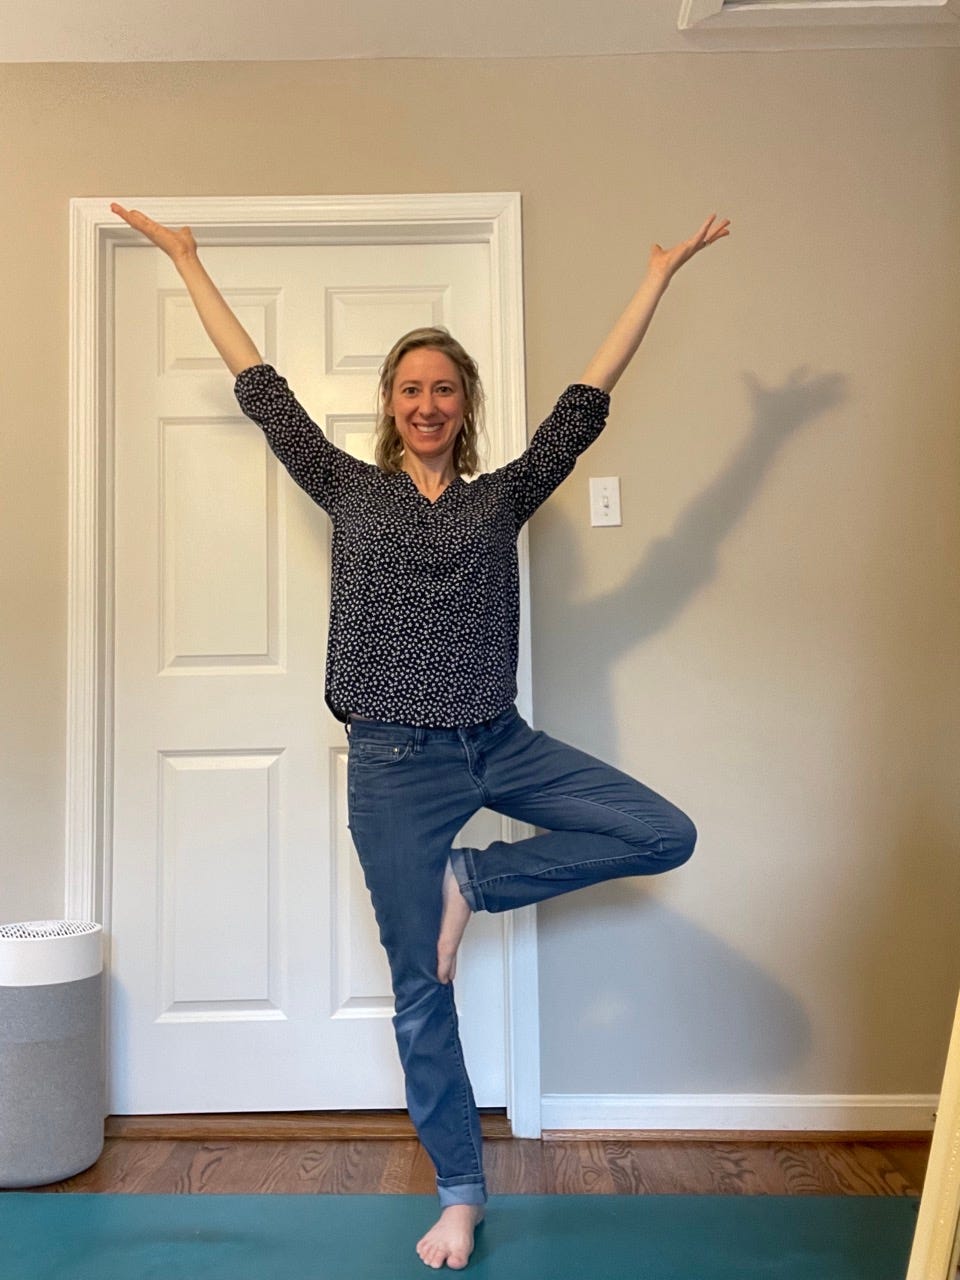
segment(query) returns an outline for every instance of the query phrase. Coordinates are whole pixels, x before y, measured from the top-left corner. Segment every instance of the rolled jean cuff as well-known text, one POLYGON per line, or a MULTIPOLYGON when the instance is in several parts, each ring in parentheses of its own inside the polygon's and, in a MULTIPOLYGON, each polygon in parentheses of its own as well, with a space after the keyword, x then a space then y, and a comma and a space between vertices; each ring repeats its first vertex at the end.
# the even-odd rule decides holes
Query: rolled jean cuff
POLYGON ((454 1181, 453 1179, 437 1180, 437 1190, 441 1209, 458 1204, 483 1205, 487 1204, 487 1194, 484 1179, 480 1177, 474 1179, 460 1180, 454 1181))
POLYGON ((473 912, 485 910, 485 906, 481 892, 475 884, 476 878, 475 864, 473 857, 473 850, 468 848, 452 848, 450 852, 450 861, 456 879, 465 900, 473 912))

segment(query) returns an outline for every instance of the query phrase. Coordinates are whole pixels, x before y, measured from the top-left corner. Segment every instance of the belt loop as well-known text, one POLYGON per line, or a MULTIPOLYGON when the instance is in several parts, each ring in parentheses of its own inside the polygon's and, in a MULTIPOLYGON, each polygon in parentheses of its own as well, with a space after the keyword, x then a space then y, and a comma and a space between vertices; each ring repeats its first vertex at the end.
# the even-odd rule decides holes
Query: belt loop
POLYGON ((426 732, 424 726, 414 726, 413 750, 416 754, 422 752, 423 744, 426 732))

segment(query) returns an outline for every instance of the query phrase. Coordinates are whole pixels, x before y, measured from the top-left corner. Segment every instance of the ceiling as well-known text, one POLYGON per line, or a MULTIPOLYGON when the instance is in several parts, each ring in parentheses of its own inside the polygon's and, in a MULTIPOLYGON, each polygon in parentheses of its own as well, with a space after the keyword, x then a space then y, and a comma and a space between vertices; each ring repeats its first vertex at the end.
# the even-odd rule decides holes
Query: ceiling
MULTIPOLYGON (((903 46, 960 46, 960 0, 900 0, 897 13, 888 1, 872 4, 867 0, 811 0, 785 6, 777 0, 740 0, 704 23, 680 32, 678 22, 683 0, 444 0, 210 0, 30 0, 0 0, 0 62, 260 61, 386 58, 542 57, 765 49, 903 46)), ((710 0, 691 0, 695 9, 711 8, 710 0)))

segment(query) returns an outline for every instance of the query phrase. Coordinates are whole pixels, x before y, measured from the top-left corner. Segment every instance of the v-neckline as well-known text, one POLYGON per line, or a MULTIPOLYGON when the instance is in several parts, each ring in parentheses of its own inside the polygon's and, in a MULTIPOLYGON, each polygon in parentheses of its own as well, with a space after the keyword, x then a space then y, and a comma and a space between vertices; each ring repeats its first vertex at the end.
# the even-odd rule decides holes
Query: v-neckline
POLYGON ((454 476, 440 492, 437 497, 432 499, 421 490, 409 473, 404 470, 399 473, 405 476, 414 489, 417 495, 430 507, 435 507, 451 489, 455 485, 460 481, 461 476, 454 476))

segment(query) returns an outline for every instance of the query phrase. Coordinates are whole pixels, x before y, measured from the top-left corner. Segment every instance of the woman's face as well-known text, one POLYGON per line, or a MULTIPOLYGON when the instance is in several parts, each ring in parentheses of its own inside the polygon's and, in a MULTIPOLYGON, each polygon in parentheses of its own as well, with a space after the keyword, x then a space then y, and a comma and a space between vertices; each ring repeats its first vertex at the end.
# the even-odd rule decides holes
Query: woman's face
POLYGON ((388 406, 392 414, 407 456, 415 456, 426 462, 452 460, 455 442, 464 422, 465 396, 460 373, 453 361, 442 352, 425 347, 414 349, 403 356, 397 367, 388 406))

